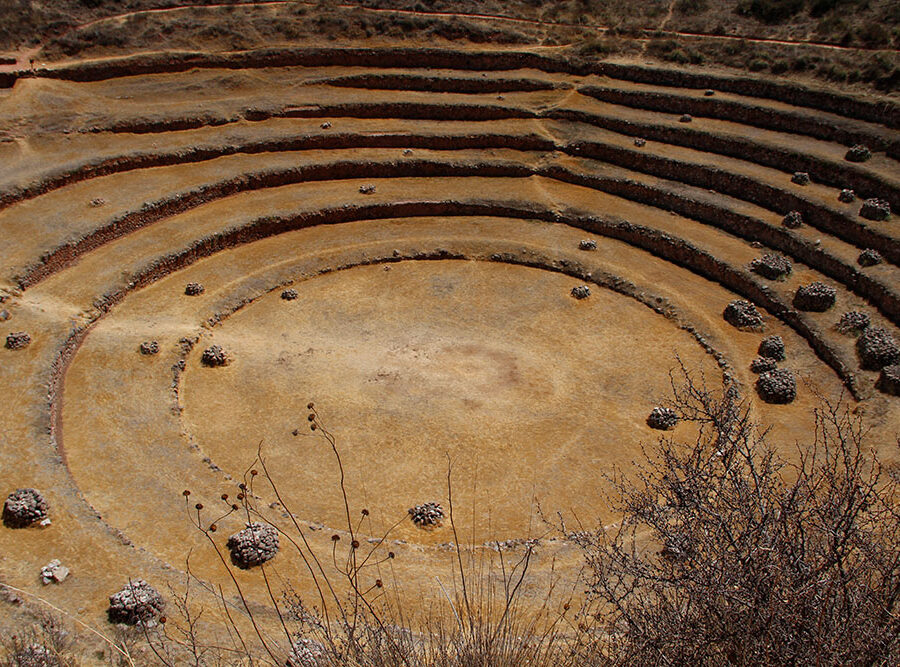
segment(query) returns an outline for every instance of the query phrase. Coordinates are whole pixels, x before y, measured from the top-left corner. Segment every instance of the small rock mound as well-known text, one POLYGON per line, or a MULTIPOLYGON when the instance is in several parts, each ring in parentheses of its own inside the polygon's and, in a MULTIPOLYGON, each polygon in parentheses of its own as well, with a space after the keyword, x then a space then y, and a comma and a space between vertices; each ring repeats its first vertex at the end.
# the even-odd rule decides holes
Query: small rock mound
POLYGON ((53 559, 46 565, 42 567, 41 572, 42 585, 48 585, 52 583, 58 584, 63 582, 68 576, 70 572, 66 566, 62 565, 61 561, 57 559, 53 559))
POLYGON ((893 364, 883 368, 876 384, 876 386, 881 392, 895 396, 900 396, 900 364, 893 364))
POLYGON ((817 281, 807 286, 802 286, 797 289, 793 300, 793 304, 797 309, 810 312, 824 312, 830 308, 835 304, 836 296, 836 289, 817 281))
POLYGON ((871 157, 871 153, 868 147, 861 144, 857 144, 850 148, 845 155, 845 160, 858 163, 868 161, 871 157))
POLYGON ((329 129, 332 127, 332 123, 330 121, 326 121, 320 124, 321 129, 329 129))
POLYGON ((884 367, 900 363, 900 347, 888 330, 876 327, 869 327, 861 334, 857 341, 857 351, 863 368, 867 370, 880 370, 884 367))
POLYGON ((891 215, 890 203, 885 200, 877 198, 871 198, 865 200, 858 214, 863 218, 875 221, 883 221, 889 219, 891 215))
POLYGON ((669 430, 675 427, 679 420, 675 411, 669 408, 659 407, 655 407, 650 413, 646 420, 648 427, 658 430, 669 430))
POLYGON ((48 504, 38 490, 31 488, 21 488, 8 495, 3 508, 2 517, 4 525, 13 528, 24 528, 36 523, 47 519, 49 508, 48 504))
POLYGON ((573 287, 571 291, 571 296, 579 300, 587 298, 591 293, 590 289, 588 285, 578 285, 580 286, 573 287))
POLYGON ((288 301, 296 300, 299 296, 296 289, 290 288, 282 291, 281 295, 281 299, 288 301))
POLYGON ((749 269, 758 275, 771 280, 777 280, 791 273, 793 267, 791 261, 787 258, 781 255, 775 254, 766 254, 751 261, 749 269))
POLYGON ((777 369, 777 364, 776 360, 768 357, 757 357, 750 363, 750 369, 753 373, 760 374, 777 369))
POLYGON ((761 315, 754 305, 748 301, 744 300, 736 300, 729 303, 723 311, 723 317, 725 321, 739 329, 760 330, 763 328, 763 319, 761 315))
POLYGON ((784 369, 777 369, 763 373, 758 379, 756 383, 756 389, 761 399, 768 403, 779 404, 787 404, 792 402, 796 397, 797 386, 796 385, 796 380, 792 372, 784 369))
POLYGON ((856 197, 854 190, 850 189, 842 189, 838 196, 838 200, 843 203, 851 203, 855 201, 856 197))
POLYGON ((145 341, 140 344, 139 348, 139 352, 143 355, 149 356, 158 354, 160 350, 160 347, 157 341, 145 341))
POLYGON ((759 345, 758 352, 760 356, 772 359, 776 361, 783 361, 785 358, 785 346, 782 337, 777 335, 772 335, 763 339, 759 345))
POLYGON ((584 239, 579 242, 579 249, 587 251, 592 251, 597 249, 597 244, 595 240, 591 239, 584 239))
POLYGON ((882 263, 883 259, 879 252, 876 250, 870 248, 862 251, 858 257, 857 262, 860 266, 867 267, 877 265, 882 263))
POLYGON ((791 178, 791 182, 802 186, 806 186, 811 182, 810 177, 808 172, 795 172, 791 178))
POLYGON ((202 284, 194 282, 186 283, 184 294, 190 296, 197 296, 203 294, 205 290, 204 286, 202 284))
POLYGON ((150 625, 159 619, 165 607, 165 602, 159 592, 144 580, 130 581, 118 592, 109 597, 109 606, 107 613, 110 622, 131 625, 145 624, 150 625))
POLYGON ((636 138, 633 140, 633 144, 637 147, 644 147, 646 144, 646 140, 642 138, 636 138))
POLYGON ((707 89, 704 93, 704 96, 711 96, 715 95, 715 91, 711 89, 707 89))
POLYGON ((679 119, 679 122, 686 123, 692 122, 692 116, 689 114, 684 113, 679 119))
POLYGON ((301 637, 295 637, 291 643, 291 650, 284 667, 318 667, 326 664, 326 647, 321 643, 312 639, 301 637))
POLYGON ((428 502, 421 505, 418 505, 409 509, 408 513, 415 525, 421 528, 430 528, 440 526, 445 515, 442 506, 436 502, 428 502))
POLYGON ((277 529, 271 525, 257 522, 249 523, 246 528, 230 536, 226 545, 231 553, 231 560, 238 567, 242 569, 248 569, 262 564, 274 558, 279 549, 279 538, 277 529))
POLYGON ((795 229, 802 226, 803 220, 802 214, 798 211, 792 210, 783 217, 782 224, 783 226, 791 229, 795 229))
POLYGON ((34 643, 22 646, 16 650, 11 652, 4 664, 17 667, 61 667, 63 663, 55 652, 43 645, 38 643, 34 643))
POLYGON ((220 367, 228 365, 230 362, 230 357, 222 347, 218 345, 212 345, 204 350, 201 357, 201 363, 206 366, 211 367, 220 367))
POLYGON ((376 190, 376 186, 373 184, 364 184, 359 187, 359 192, 363 194, 373 194, 376 190))
POLYGON ((846 335, 856 334, 860 333, 869 326, 871 320, 869 315, 863 312, 857 311, 848 311, 842 315, 836 327, 839 333, 846 335))
POLYGON ((12 332, 6 337, 5 347, 10 350, 18 350, 27 347, 31 342, 31 338, 29 334, 19 331, 21 332, 12 332))

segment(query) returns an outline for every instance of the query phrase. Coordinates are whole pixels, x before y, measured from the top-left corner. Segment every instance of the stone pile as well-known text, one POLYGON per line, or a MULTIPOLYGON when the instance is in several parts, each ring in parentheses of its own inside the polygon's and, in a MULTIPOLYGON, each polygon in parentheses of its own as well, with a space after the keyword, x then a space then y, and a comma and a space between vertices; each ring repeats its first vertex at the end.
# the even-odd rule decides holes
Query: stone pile
POLYGON ((147 356, 155 355, 159 353, 160 349, 159 345, 157 341, 145 341, 140 344, 139 350, 142 355, 149 355, 147 356))
POLYGON ((578 285, 580 286, 573 287, 571 291, 571 296, 579 300, 587 298, 591 293, 590 289, 588 285, 578 285))
POLYGON ((787 228, 794 229, 801 227, 803 222, 802 214, 798 211, 792 210, 785 215, 782 220, 782 225, 787 228))
POLYGON ((856 334, 860 333, 869 326, 871 320, 869 315, 863 312, 857 311, 848 311, 842 315, 836 327, 839 333, 846 335, 856 334))
POLYGON ((777 280, 791 273, 793 267, 791 261, 787 258, 781 255, 769 253, 755 259, 750 262, 749 267, 751 271, 765 278, 772 280, 777 280))
POLYGON ((864 218, 875 221, 884 221, 889 219, 891 215, 890 203, 885 200, 877 198, 871 198, 865 200, 860 210, 859 215, 864 218))
POLYGON ((838 200, 843 203, 851 203, 855 201, 856 197, 854 190, 850 189, 842 189, 838 196, 838 200))
POLYGON ((883 368, 875 386, 881 391, 894 396, 900 396, 900 364, 893 364, 883 368))
POLYGON ((31 488, 21 488, 8 495, 3 508, 2 518, 5 525, 14 528, 23 528, 39 522, 49 522, 48 515, 49 505, 38 490, 31 488))
POLYGON ((203 294, 205 290, 204 286, 202 284, 195 282, 191 282, 186 284, 184 293, 189 296, 197 296, 203 294))
POLYGON ((857 351, 863 368, 867 370, 880 370, 887 366, 900 363, 900 348, 890 332, 885 329, 876 327, 868 327, 859 337, 857 341, 857 351))
POLYGON ((107 612, 110 622, 131 625, 153 625, 160 618, 165 607, 165 602, 159 592, 147 582, 140 580, 130 581, 118 592, 109 597, 109 607, 107 612))
POLYGON ((201 358, 201 363, 206 366, 211 367, 220 367, 228 365, 230 363, 230 359, 228 355, 222 347, 214 344, 203 351, 201 358))
POLYGON ((862 251, 858 257, 857 262, 860 266, 868 267, 880 264, 883 262, 883 258, 877 250, 869 248, 862 251))
POLYGON ((871 157, 871 153, 868 147, 861 144, 857 144, 850 148, 845 155, 845 160, 858 163, 868 161, 871 157))
POLYGON ((18 350, 27 347, 31 342, 31 338, 29 334, 19 331, 21 332, 12 332, 6 337, 5 348, 12 350, 18 350))
POLYGON ((723 317, 725 321, 739 329, 756 330, 761 330, 763 327, 763 319, 761 315, 754 305, 750 302, 745 300, 736 300, 729 303, 723 311, 723 317))
POLYGON ((799 310, 811 312, 825 312, 835 304, 836 296, 836 289, 817 281, 805 286, 798 287, 793 300, 793 306, 799 310))
POLYGON ((759 377, 756 383, 756 388, 759 395, 765 402, 775 404, 787 404, 792 402, 796 397, 796 393, 797 389, 796 380, 792 372, 784 369, 775 369, 764 373, 759 377))
POLYGON ((669 408, 659 407, 654 407, 647 418, 647 423, 649 427, 658 430, 669 430, 675 427, 678 422, 678 417, 675 411, 669 408))
POLYGON ((806 172, 795 172, 790 180, 797 185, 806 186, 811 182, 809 174, 806 172))
POLYGON ((782 337, 777 335, 772 335, 763 339, 759 345, 758 352, 760 356, 772 359, 776 361, 783 361, 785 358, 785 346, 782 337))
POLYGON ((245 528, 229 537, 226 547, 230 550, 232 562, 241 569, 248 569, 262 564, 274 558, 280 549, 278 530, 271 525, 257 522, 251 522, 245 528))
POLYGON ((440 526, 445 515, 442 506, 436 502, 428 502, 421 505, 418 505, 409 509, 408 513, 415 525, 421 528, 428 528, 440 526))

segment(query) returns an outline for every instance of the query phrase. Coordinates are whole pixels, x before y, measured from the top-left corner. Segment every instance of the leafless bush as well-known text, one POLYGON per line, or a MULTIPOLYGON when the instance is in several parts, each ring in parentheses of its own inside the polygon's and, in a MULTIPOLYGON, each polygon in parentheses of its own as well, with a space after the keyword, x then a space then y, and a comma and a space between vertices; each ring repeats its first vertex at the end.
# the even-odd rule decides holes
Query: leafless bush
POLYGON ((788 463, 767 441, 767 432, 753 421, 748 405, 739 401, 731 388, 714 394, 683 369, 684 385, 675 392, 674 409, 700 429, 696 441, 684 444, 662 437, 632 479, 617 473, 611 477, 614 501, 624 518, 617 526, 580 537, 586 558, 590 593, 606 641, 599 644, 604 655, 616 664, 855 665, 897 664, 900 654, 900 511, 897 476, 886 472, 864 444, 865 429, 844 403, 820 400, 812 442, 788 463))

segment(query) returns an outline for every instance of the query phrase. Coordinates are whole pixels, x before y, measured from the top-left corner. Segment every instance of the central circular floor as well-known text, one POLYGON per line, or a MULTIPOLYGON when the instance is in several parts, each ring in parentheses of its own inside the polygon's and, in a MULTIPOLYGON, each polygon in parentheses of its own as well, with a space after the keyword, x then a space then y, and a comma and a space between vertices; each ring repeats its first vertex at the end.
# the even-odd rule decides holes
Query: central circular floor
MULTIPOLYGON (((714 362, 687 333, 637 301, 594 285, 590 297, 580 302, 569 295, 576 279, 546 270, 491 262, 445 260, 410 261, 345 269, 296 284, 298 299, 285 302, 277 289, 233 314, 194 347, 182 377, 183 425, 197 446, 218 466, 238 477, 253 461, 259 443, 290 510, 303 519, 337 529, 345 526, 337 463, 326 442, 308 430, 306 404, 314 401, 326 426, 336 435, 354 515, 365 506, 385 528, 404 518, 408 507, 435 499, 447 507, 447 466, 452 464, 453 496, 458 528, 468 533, 477 525, 476 540, 510 539, 542 533, 535 510, 592 520, 603 498, 599 475, 638 456, 640 442, 656 439, 644 422, 655 401, 670 394, 668 373, 678 354, 689 367, 716 372, 714 362), (223 346, 234 360, 227 367, 209 368, 200 364, 201 350, 213 343, 223 346)), ((444 542, 453 539, 447 530, 421 531, 405 520, 393 535, 409 541, 444 542)))

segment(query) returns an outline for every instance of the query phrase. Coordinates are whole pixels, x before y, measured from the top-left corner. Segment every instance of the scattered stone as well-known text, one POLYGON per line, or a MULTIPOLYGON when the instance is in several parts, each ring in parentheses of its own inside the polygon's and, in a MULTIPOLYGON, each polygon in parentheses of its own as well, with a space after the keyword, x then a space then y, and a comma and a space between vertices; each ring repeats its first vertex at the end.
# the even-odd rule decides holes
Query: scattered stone
POLYGON ((3 508, 2 517, 5 525, 12 528, 24 528, 41 521, 47 519, 49 507, 40 492, 32 488, 21 488, 8 495, 3 508))
POLYGON ((203 294, 205 290, 204 286, 202 284, 194 282, 189 282, 185 287, 184 293, 189 296, 197 296, 203 294))
POLYGON ((744 300, 736 300, 729 303, 723 311, 724 320, 739 329, 754 330, 761 330, 763 327, 763 319, 761 315, 754 305, 748 301, 744 300))
POLYGON ((268 524, 255 522, 247 524, 246 528, 230 536, 226 545, 230 551, 232 563, 242 569, 248 569, 262 564, 274 558, 279 549, 279 536, 276 528, 268 524))
POLYGON ((295 637, 291 643, 291 652, 286 662, 286 667, 318 667, 325 664, 326 658, 326 647, 321 643, 312 639, 301 637, 295 637))
POLYGON ((810 183, 810 178, 809 173, 805 172, 795 172, 790 180, 797 185, 805 186, 810 183))
POLYGON ((364 184, 359 187, 359 192, 363 194, 373 194, 376 190, 376 186, 373 184, 364 184))
POLYGON ((659 407, 654 407, 647 418, 646 422, 649 427, 658 430, 669 430, 675 427, 679 420, 675 411, 669 408, 659 407))
POLYGON ((290 288, 282 291, 281 295, 281 299, 288 301, 296 300, 299 296, 296 289, 290 288))
POLYGON ((412 149, 408 148, 407 148, 402 151, 402 155, 407 156, 412 155, 413 153, 412 149))
POLYGON ((858 257, 857 262, 860 266, 867 267, 877 265, 882 263, 883 259, 878 251, 870 248, 862 251, 858 257))
POLYGON ((61 667, 63 664, 57 654, 49 648, 39 643, 32 643, 21 647, 11 653, 2 664, 18 667, 61 667))
POLYGON ((782 338, 778 335, 772 335, 763 339, 759 345, 758 352, 760 356, 772 359, 776 361, 783 361, 785 358, 785 346, 782 338))
POLYGON ((684 114, 679 118, 679 122, 686 123, 692 122, 692 116, 689 114, 684 114))
POLYGON ((753 373, 760 374, 775 370, 777 367, 777 363, 775 359, 761 356, 756 358, 751 362, 750 369, 753 373))
POLYGON ((155 341, 146 341, 141 343, 139 347, 139 352, 143 355, 151 356, 159 353, 160 349, 158 342, 154 340, 155 341))
POLYGON ((228 365, 230 363, 230 359, 228 355, 222 347, 214 344, 203 351, 201 358, 202 364, 209 367, 220 367, 228 365))
POLYGON ((850 148, 845 155, 845 160, 858 163, 868 161, 871 157, 871 153, 868 147, 861 144, 857 144, 850 148))
POLYGON ((101 197, 97 197, 99 198, 95 198, 90 201, 90 206, 93 207, 101 207, 105 205, 106 204, 106 200, 101 197))
POLYGON ((900 363, 900 348, 890 332, 885 329, 876 327, 868 327, 859 337, 857 341, 857 351, 863 368, 867 370, 880 370, 884 367, 900 363))
POLYGON ((11 316, 8 310, 4 309, 0 311, 0 321, 5 321, 9 320, 11 316))
POLYGON ((597 244, 595 240, 591 239, 584 239, 579 242, 579 249, 587 251, 592 251, 597 249, 597 244))
POLYGON ((636 147, 644 147, 646 144, 646 140, 642 138, 636 138, 632 141, 636 147))
POLYGON ((161 615, 165 607, 165 602, 160 594, 146 581, 140 580, 130 581, 119 592, 109 596, 109 606, 107 613, 110 622, 131 625, 143 624, 147 626, 154 625, 161 615))
POLYGON ((802 286, 797 289, 793 301, 794 307, 802 311, 815 312, 824 312, 830 308, 835 304, 836 296, 836 289, 823 283, 816 281, 807 286, 802 286))
POLYGON ((320 124, 321 129, 329 129, 332 127, 332 123, 330 121, 326 121, 320 124))
POLYGON ((782 221, 783 226, 791 229, 795 229, 802 226, 803 220, 802 214, 798 211, 792 210, 785 215, 782 221))
POLYGON ((843 203, 851 203, 855 201, 856 197, 854 190, 850 189, 842 189, 838 196, 838 200, 843 203))
POLYGON ((865 200, 858 214, 863 218, 875 221, 883 221, 889 219, 891 215, 890 203, 885 200, 877 198, 871 198, 865 200))
POLYGON ((777 254, 766 254, 751 261, 749 268, 751 271, 765 278, 772 280, 777 280, 791 273, 792 269, 792 263, 788 258, 777 254))
POLYGON ((895 396, 900 396, 900 364, 893 364, 883 368, 875 387, 881 392, 895 396))
POLYGON ((6 337, 5 347, 10 350, 18 350, 27 347, 31 342, 31 338, 29 334, 19 331, 21 332, 12 332, 6 337))
POLYGON ((70 572, 68 568, 62 565, 58 559, 53 559, 41 569, 41 578, 43 585, 48 585, 52 583, 62 583, 68 576, 70 572))
POLYGON ((715 95, 715 91, 711 89, 707 89, 704 93, 704 96, 711 96, 715 95))
POLYGON ((436 502, 428 502, 409 509, 408 512, 414 524, 421 528, 431 528, 440 526, 445 515, 442 506, 436 502))
POLYGON ((587 298, 591 293, 590 289, 588 285, 578 285, 580 286, 573 287, 571 291, 571 296, 579 300, 587 298))
POLYGON ((870 323, 870 316, 865 313, 857 311, 848 311, 842 315, 836 327, 839 333, 846 335, 857 335, 867 328, 870 323))
POLYGON ((787 404, 792 402, 796 397, 796 379, 791 371, 784 369, 775 369, 764 373, 759 377, 756 383, 756 390, 760 397, 767 403, 780 404, 787 404))

